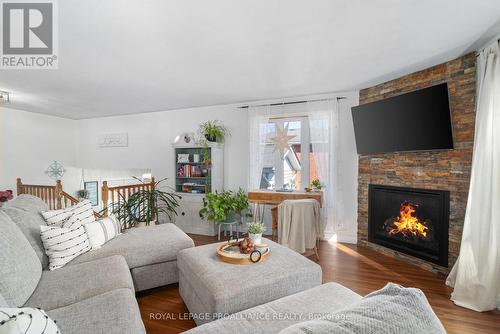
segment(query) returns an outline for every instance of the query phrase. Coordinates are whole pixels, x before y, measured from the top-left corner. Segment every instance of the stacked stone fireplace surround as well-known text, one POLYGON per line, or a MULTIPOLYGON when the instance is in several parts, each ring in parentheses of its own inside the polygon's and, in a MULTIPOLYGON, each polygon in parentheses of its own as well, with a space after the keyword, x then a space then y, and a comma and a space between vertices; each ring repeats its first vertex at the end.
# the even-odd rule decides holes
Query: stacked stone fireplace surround
MULTIPOLYGON (((416 152, 402 152, 359 156, 358 217, 358 244, 370 247, 384 254, 398 258, 427 270, 445 274, 449 272, 458 257, 467 200, 471 169, 474 136, 476 85, 476 56, 472 53, 457 59, 381 84, 360 91, 360 104, 372 102, 446 82, 448 85, 454 144, 454 150, 416 152), (369 184, 374 184, 450 191, 450 207, 448 264, 447 268, 368 242, 368 192, 369 184)), ((401 126, 411 126, 411 120, 401 119, 401 126)))

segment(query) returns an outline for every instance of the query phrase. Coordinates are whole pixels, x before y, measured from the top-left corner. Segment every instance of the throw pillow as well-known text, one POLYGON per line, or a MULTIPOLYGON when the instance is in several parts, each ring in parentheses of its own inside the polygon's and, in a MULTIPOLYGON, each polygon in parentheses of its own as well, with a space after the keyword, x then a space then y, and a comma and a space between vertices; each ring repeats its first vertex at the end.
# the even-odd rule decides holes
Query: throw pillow
POLYGON ((97 249, 110 240, 121 234, 121 228, 120 224, 114 215, 110 215, 110 216, 97 220, 93 222, 84 224, 85 229, 89 239, 92 249, 97 249))
POLYGON ((58 334, 60 333, 56 324, 43 310, 32 308, 0 308, 0 334, 17 334, 21 333, 30 334, 58 334))
POLYGON ((68 228, 78 228, 78 221, 82 224, 91 222, 95 220, 94 214, 90 200, 85 200, 80 202, 73 206, 63 209, 47 211, 42 213, 42 215, 46 221, 48 226, 56 226, 68 228))
POLYGON ((299 323, 282 330, 279 334, 306 334, 310 333, 321 334, 333 333, 346 334, 366 333, 379 334, 405 333, 410 334, 446 334, 445 329, 433 311, 422 291, 415 288, 405 288, 389 282, 385 287, 369 294, 358 302, 346 308, 319 319, 299 323))
POLYGON ((49 270, 59 269, 76 257, 90 250, 91 248, 84 226, 78 221, 79 227, 75 229, 53 226, 40 226, 41 231, 40 235, 47 255, 49 259, 49 270))

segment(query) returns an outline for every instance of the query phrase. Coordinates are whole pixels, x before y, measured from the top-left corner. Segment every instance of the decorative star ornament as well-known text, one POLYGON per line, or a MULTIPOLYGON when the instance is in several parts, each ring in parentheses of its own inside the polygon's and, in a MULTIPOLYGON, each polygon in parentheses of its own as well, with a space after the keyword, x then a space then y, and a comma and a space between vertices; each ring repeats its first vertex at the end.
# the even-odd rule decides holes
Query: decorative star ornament
POLYGON ((55 180, 59 179, 60 178, 64 175, 66 171, 65 169, 59 162, 55 161, 52 163, 51 163, 45 172, 49 177, 55 180))
POLYGON ((288 152, 290 148, 289 143, 290 140, 296 137, 297 136, 292 135, 288 135, 288 123, 283 130, 280 126, 276 124, 276 136, 269 139, 274 143, 274 148, 273 153, 277 150, 279 151, 281 156, 285 156, 283 155, 288 152))

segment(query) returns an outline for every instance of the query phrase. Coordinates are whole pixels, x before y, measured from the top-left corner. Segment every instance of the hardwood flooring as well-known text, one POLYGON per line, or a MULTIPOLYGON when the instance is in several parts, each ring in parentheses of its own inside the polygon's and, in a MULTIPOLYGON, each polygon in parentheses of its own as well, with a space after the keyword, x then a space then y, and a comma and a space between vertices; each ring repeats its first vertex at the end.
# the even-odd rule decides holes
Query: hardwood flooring
MULTIPOLYGON (((480 313, 456 306, 449 299, 451 291, 444 283, 445 277, 441 275, 437 275, 405 263, 397 259, 382 255, 368 248, 345 244, 322 241, 319 251, 320 259, 319 263, 323 271, 323 282, 337 282, 362 295, 381 288, 388 282, 393 282, 408 287, 417 287, 424 291, 430 303, 449 334, 500 333, 500 311, 480 313)), ((172 285, 151 290, 139 296, 138 300, 143 320, 149 334, 159 334, 178 333, 189 329, 195 326, 194 321, 188 319, 188 311, 179 295, 177 285, 172 285)), ((191 235, 197 245, 216 242, 216 238, 191 235)))

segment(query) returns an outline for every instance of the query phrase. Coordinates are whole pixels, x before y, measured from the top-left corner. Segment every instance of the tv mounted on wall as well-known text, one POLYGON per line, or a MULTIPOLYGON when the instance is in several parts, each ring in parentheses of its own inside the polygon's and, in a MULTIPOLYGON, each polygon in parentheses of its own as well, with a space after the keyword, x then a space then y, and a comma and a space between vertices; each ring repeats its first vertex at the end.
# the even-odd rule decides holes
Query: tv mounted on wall
POLYGON ((388 152, 438 150, 453 149, 452 128, 447 83, 434 86, 405 94, 358 106, 352 108, 352 114, 358 154, 363 155, 388 152))

